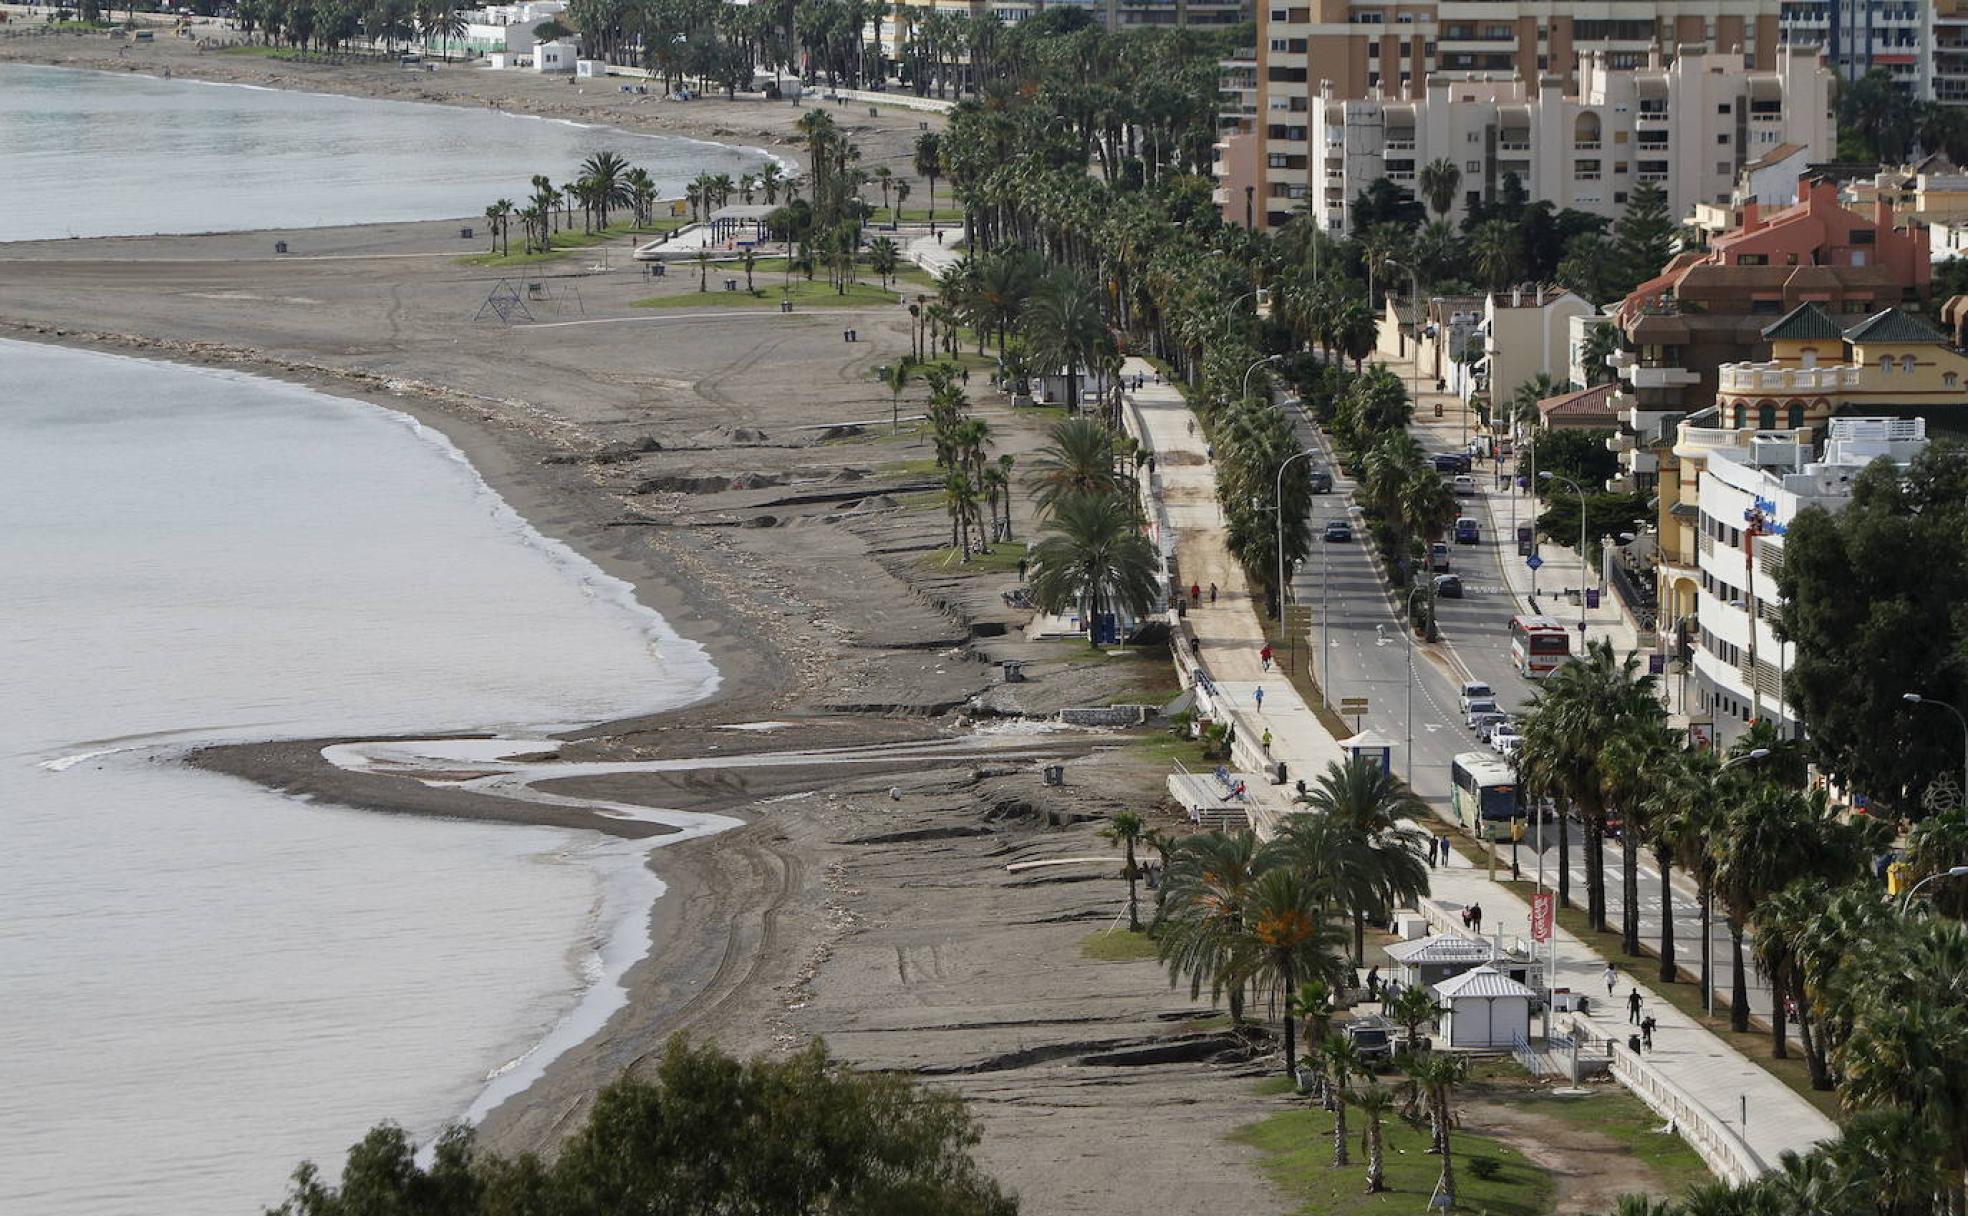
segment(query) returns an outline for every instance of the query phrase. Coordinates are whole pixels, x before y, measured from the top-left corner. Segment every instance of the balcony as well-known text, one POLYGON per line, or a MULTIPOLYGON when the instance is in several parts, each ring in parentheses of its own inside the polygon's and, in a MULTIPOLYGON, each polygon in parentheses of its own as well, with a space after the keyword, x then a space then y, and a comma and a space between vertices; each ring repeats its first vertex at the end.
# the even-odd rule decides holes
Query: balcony
POLYGON ((1798 431, 1759 431, 1752 429, 1697 427, 1684 423, 1679 426, 1673 450, 1677 457, 1701 460, 1716 451, 1732 451, 1747 452, 1758 435, 1769 437, 1774 436, 1795 441, 1801 436, 1804 443, 1809 441, 1809 427, 1798 431))
POLYGON ((1602 142, 1598 140, 1581 140, 1574 144, 1575 151, 1596 151, 1600 150, 1602 146, 1602 142))
POLYGON ((1502 152, 1530 152, 1531 144, 1527 136, 1519 136, 1507 134, 1499 140, 1498 148, 1502 152))
POLYGON ((1613 432, 1604 440, 1606 449, 1611 452, 1621 454, 1633 451, 1636 446, 1636 435, 1627 431, 1622 430, 1613 432))
POLYGON ((1638 356, 1636 352, 1624 349, 1617 349, 1606 357, 1607 366, 1619 370, 1636 365, 1638 361, 1638 356))
POLYGON ((1675 388, 1698 384, 1701 378, 1697 373, 1673 366, 1634 365, 1620 369, 1621 378, 1629 382, 1636 390, 1675 388))
POLYGON ((1767 362, 1723 364, 1718 372, 1718 393, 1776 393, 1825 392, 1855 389, 1859 386, 1861 368, 1855 365, 1824 366, 1813 368, 1789 367, 1767 362))
POLYGON ((1403 151, 1413 152, 1416 146, 1413 136, 1411 134, 1405 137, 1389 137, 1384 144, 1385 150, 1390 152, 1403 151))

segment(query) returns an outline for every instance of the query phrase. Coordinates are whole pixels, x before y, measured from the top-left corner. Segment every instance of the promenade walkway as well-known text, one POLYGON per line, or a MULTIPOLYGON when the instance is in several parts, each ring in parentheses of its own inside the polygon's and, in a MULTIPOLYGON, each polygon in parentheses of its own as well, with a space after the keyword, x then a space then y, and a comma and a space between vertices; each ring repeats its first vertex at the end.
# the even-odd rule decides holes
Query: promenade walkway
MULTIPOLYGON (((1129 358, 1122 375, 1148 377, 1143 387, 1131 393, 1128 426, 1155 456, 1170 525, 1175 531, 1180 581, 1201 584, 1203 600, 1190 608, 1185 624, 1197 639, 1201 666, 1242 735, 1269 728, 1273 736, 1271 755, 1309 780, 1342 754, 1335 740, 1285 677, 1264 672, 1257 654, 1264 642, 1259 613, 1241 569, 1223 545, 1224 522, 1214 494, 1214 472, 1203 437, 1179 391, 1158 381, 1152 365, 1129 358), (1265 692, 1261 715, 1252 696, 1260 686, 1265 692), (1208 589, 1217 586, 1217 600, 1211 604, 1208 589)), ((1641 1061, 1622 1062, 1623 1080, 1671 1116, 1723 1177, 1774 1166, 1783 1150, 1802 1152, 1836 1134, 1836 1127, 1811 1104, 1647 988, 1639 987, 1644 1010, 1657 1020, 1656 1050, 1641 1061)), ((1473 902, 1483 905, 1485 930, 1529 938, 1529 909, 1523 897, 1456 854, 1447 865, 1431 872, 1432 898, 1453 912, 1473 902)), ((1602 977, 1607 961, 1574 935, 1559 929, 1555 985, 1594 997, 1591 1022, 1623 1042, 1629 981, 1622 979, 1610 1005, 1602 977)), ((1252 819, 1261 832, 1289 808, 1288 788, 1266 787, 1252 819)))

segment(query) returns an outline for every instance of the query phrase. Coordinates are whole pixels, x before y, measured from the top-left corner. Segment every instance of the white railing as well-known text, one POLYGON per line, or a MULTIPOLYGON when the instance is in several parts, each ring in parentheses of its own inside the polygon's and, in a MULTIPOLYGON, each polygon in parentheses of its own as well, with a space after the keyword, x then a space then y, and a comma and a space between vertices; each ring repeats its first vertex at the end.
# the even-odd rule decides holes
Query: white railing
POLYGON ((1831 365, 1808 368, 1784 366, 1773 362, 1740 362, 1724 364, 1718 369, 1718 387, 1720 392, 1816 392, 1859 387, 1861 368, 1856 365, 1831 365))
POLYGON ((1770 1168, 1737 1129, 1635 1053, 1621 1050, 1615 1040, 1583 1014, 1571 1014, 1573 1032, 1586 1040, 1612 1042, 1612 1074, 1652 1110, 1672 1122, 1677 1132, 1698 1154, 1718 1178, 1738 1186, 1752 1181, 1767 1173, 1770 1168))

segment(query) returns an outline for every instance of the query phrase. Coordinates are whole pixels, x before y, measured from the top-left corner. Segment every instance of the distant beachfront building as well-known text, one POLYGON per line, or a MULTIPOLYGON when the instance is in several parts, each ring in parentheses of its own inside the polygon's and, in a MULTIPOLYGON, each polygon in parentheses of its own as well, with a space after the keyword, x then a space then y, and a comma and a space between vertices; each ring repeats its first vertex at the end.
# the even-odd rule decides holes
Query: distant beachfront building
POLYGON ((504 53, 516 56, 530 55, 537 41, 533 29, 549 20, 562 19, 567 7, 563 0, 535 0, 529 3, 490 6, 464 11, 465 29, 462 39, 453 39, 450 45, 453 50, 462 49, 484 55, 504 53))
POLYGON ((1831 77, 1810 53, 1782 54, 1770 70, 1746 69, 1740 54, 1685 53, 1666 64, 1657 52, 1643 68, 1614 68, 1612 55, 1587 50, 1578 57, 1578 88, 1569 90, 1557 74, 1539 74, 1536 84, 1507 73, 1435 73, 1418 93, 1411 84, 1397 91, 1376 86, 1367 98, 1348 98, 1332 80, 1322 81, 1300 113, 1238 96, 1233 102, 1240 120, 1248 109, 1254 129, 1224 139, 1220 199, 1228 221, 1245 222, 1245 187, 1256 186, 1258 223, 1275 227, 1302 206, 1329 232, 1349 228, 1353 200, 1380 177, 1418 193, 1424 167, 1440 159, 1456 166, 1461 178, 1447 218, 1457 219, 1475 203, 1495 199, 1507 175, 1514 175, 1532 199, 1616 218, 1636 186, 1654 182, 1668 194, 1670 215, 1683 215, 1699 202, 1729 202, 1743 166, 1786 144, 1820 160, 1836 150, 1830 103, 1831 77), (1261 167, 1253 157, 1260 120, 1266 150, 1261 167))

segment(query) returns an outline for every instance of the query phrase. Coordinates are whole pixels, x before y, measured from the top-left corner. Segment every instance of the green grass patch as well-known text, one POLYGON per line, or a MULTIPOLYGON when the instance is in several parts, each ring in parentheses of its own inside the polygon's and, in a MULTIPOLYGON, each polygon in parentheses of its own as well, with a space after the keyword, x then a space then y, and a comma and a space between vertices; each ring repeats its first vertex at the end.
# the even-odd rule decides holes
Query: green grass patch
POLYGON ((933 477, 941 479, 945 474, 942 468, 937 463, 933 456, 916 459, 884 462, 880 467, 882 472, 898 476, 917 477, 933 477))
POLYGON ((456 259, 457 264, 486 267, 511 267, 532 265, 559 260, 582 250, 614 241, 655 235, 665 231, 673 231, 682 221, 660 217, 644 227, 638 227, 628 220, 620 220, 596 231, 564 230, 553 236, 551 250, 527 252, 521 240, 507 240, 501 244, 512 249, 510 253, 484 253, 456 259))
POLYGON ((1633 1158, 1645 1164, 1658 1175, 1657 1194, 1678 1195, 1693 1186, 1715 1180, 1699 1156, 1679 1135, 1659 1134, 1655 1129, 1661 1125, 1661 1118, 1625 1089, 1609 1089, 1587 1097, 1563 1097, 1544 1092, 1529 1092, 1512 1095, 1491 1095, 1492 1100, 1501 1101, 1618 1141, 1633 1158))
POLYGON ((1024 542, 996 542, 988 553, 973 553, 966 564, 961 548, 939 549, 922 559, 922 565, 933 572, 975 575, 993 575, 1016 572, 1019 562, 1027 552, 1024 542))
MULTIPOLYGON (((633 307, 654 309, 703 307, 776 308, 781 300, 788 299, 807 307, 839 307, 896 304, 896 293, 868 283, 850 283, 842 293, 824 281, 795 280, 790 286, 780 283, 758 283, 755 292, 723 290, 721 284, 713 290, 647 298, 633 302, 633 307)), ((722 277, 735 277, 725 271, 722 277)))
MULTIPOLYGON (((1308 1107, 1277 1114, 1241 1129, 1231 1138, 1259 1150, 1263 1170, 1298 1206, 1296 1211, 1310 1216, 1357 1216, 1364 1213, 1422 1213, 1440 1173, 1439 1158, 1427 1154, 1429 1131, 1390 1117, 1383 1122, 1386 1192, 1364 1194, 1365 1158, 1360 1149, 1362 1118, 1356 1110, 1347 1114, 1352 1165, 1332 1167, 1332 1113, 1308 1107)), ((1537 1216, 1550 1210, 1556 1188, 1552 1178, 1513 1149, 1493 1139, 1459 1131, 1451 1133, 1459 1210, 1491 1216, 1537 1216), (1500 1168, 1489 1180, 1476 1177, 1471 1161, 1478 1156, 1494 1159, 1500 1168)), ((1291 1082, 1280 1076, 1272 1093, 1288 1092, 1291 1082)))
POLYGON ((1279 1075, 1272 1075, 1253 1083, 1251 1087, 1252 1092, 1259 1096, 1274 1096, 1296 1092, 1296 1084, 1294 1079, 1279 1075))
POLYGON ((1086 958, 1104 962, 1131 962, 1156 959, 1156 948, 1153 940, 1147 933, 1118 928, 1111 931, 1096 931, 1081 940, 1081 953, 1086 958))
POLYGON ((922 491, 895 496, 897 503, 905 510, 943 509, 945 498, 941 491, 922 491))

